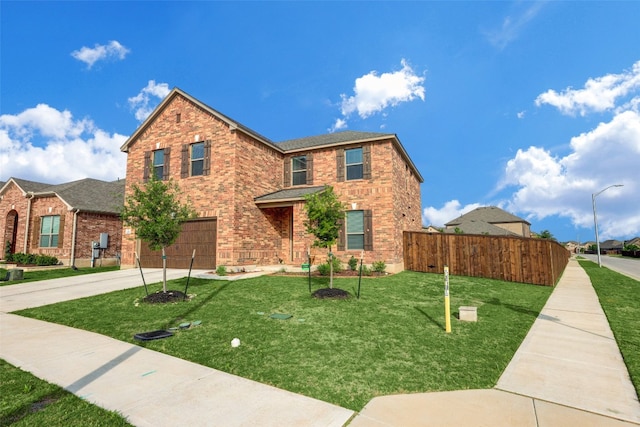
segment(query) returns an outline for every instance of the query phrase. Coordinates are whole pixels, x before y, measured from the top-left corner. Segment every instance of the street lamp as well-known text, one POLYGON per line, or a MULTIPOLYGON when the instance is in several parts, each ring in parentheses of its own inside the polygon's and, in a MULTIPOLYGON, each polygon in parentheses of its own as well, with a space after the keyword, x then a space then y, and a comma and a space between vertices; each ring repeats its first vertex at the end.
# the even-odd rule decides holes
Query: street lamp
POLYGON ((592 193, 592 200, 594 219, 595 233, 597 249, 597 254, 598 264, 601 268, 601 264, 600 245, 598 231, 597 217, 596 208, 596 197, 608 189, 614 187, 622 187, 624 184, 614 184, 616 185, 611 185, 596 193, 592 193))

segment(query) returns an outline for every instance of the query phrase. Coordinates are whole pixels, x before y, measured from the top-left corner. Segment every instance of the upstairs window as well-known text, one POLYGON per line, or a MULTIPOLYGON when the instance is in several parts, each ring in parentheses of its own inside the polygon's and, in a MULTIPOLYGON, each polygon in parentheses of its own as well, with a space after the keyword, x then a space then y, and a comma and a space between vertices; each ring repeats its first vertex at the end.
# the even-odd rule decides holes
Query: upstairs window
POLYGON ((347 149, 336 149, 337 171, 336 180, 340 182, 347 180, 358 180, 363 179, 367 180, 372 179, 371 168, 371 145, 363 145, 362 147, 347 149))
POLYGON ((203 175, 204 165, 204 142, 197 143, 191 144, 191 161, 190 159, 191 167, 191 176, 196 176, 203 175))
POLYGON ((170 147, 165 147, 167 148, 151 151, 146 151, 144 154, 144 166, 143 179, 146 183, 150 177, 154 177, 159 180, 165 180, 169 179, 169 171, 170 147))
POLYGON ((303 185, 307 184, 307 161, 306 156, 297 156, 292 158, 292 185, 303 185))
POLYGON ((345 150, 346 176, 346 180, 354 180, 363 178, 363 161, 362 148, 357 148, 353 149, 345 150))
POLYGON ((162 180, 164 176, 164 150, 154 150, 153 153, 153 173, 156 179, 162 180))
POLYGON ((210 169, 210 161, 211 141, 205 141, 182 145, 181 160, 181 178, 186 178, 190 176, 198 176, 209 175, 210 169))
POLYGON ((308 153, 301 156, 294 156, 284 160, 284 175, 283 186, 286 187, 302 185, 313 185, 313 153, 308 153))
POLYGON ((41 219, 40 238, 39 247, 58 247, 59 234, 60 230, 60 218, 59 214, 54 216, 43 216, 41 219))

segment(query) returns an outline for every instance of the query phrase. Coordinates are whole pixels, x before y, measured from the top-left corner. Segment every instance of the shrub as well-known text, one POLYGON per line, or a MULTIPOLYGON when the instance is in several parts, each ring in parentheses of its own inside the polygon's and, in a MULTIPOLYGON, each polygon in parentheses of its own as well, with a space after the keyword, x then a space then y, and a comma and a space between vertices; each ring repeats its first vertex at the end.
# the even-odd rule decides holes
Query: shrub
POLYGON ((216 274, 219 276, 226 276, 227 274, 227 270, 225 266, 223 265, 219 265, 216 270, 216 274))
POLYGON ((384 261, 374 261, 372 265, 373 271, 380 274, 385 272, 386 268, 386 265, 384 261))
POLYGON ((352 255, 348 262, 349 267, 351 271, 355 271, 357 268, 358 260, 353 256, 352 255))
POLYGON ((338 272, 342 272, 344 269, 343 265, 340 259, 336 257, 333 257, 333 271, 337 273, 338 272))
POLYGON ((317 270, 321 276, 329 276, 330 272, 330 266, 328 263, 318 264, 317 270))
POLYGON ((372 275, 372 271, 371 268, 366 265, 363 265, 362 268, 362 275, 365 276, 370 276, 372 275))
POLYGON ((13 255, 11 251, 11 241, 7 241, 5 246, 4 259, 4 260, 8 262, 12 262, 13 258, 13 255))
POLYGON ((47 266, 52 265, 57 265, 60 261, 55 257, 46 255, 34 254, 16 253, 12 255, 12 257, 14 262, 18 264, 29 265, 47 266))

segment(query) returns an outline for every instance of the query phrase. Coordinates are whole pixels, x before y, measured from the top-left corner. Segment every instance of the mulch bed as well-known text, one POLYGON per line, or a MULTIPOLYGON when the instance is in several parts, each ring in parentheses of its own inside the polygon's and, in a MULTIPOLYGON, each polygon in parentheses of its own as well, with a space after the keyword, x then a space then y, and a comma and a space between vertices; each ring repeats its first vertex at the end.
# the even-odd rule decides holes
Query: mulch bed
POLYGON ((185 300, 185 295, 183 292, 174 290, 169 290, 166 292, 158 291, 158 292, 150 294, 142 299, 143 302, 154 304, 159 303, 164 303, 179 302, 185 300))
POLYGON ((312 294, 314 298, 323 299, 344 299, 349 298, 350 294, 346 291, 341 289, 335 288, 323 288, 317 290, 312 294))

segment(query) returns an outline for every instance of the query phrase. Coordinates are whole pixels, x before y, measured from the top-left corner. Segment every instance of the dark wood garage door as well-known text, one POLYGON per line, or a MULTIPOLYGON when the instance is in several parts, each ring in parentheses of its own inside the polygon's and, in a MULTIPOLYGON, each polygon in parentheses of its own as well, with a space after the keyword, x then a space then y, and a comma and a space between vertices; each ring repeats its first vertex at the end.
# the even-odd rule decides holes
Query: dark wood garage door
MULTIPOLYGON (((217 219, 210 219, 194 220, 183 223, 181 232, 176 242, 171 246, 166 248, 167 262, 167 268, 180 268, 189 269, 194 248, 196 251, 193 267, 195 269, 215 269, 216 261, 217 219)), ((161 251, 151 251, 146 242, 141 241, 140 261, 143 268, 158 268, 162 267, 162 260, 161 251)))

